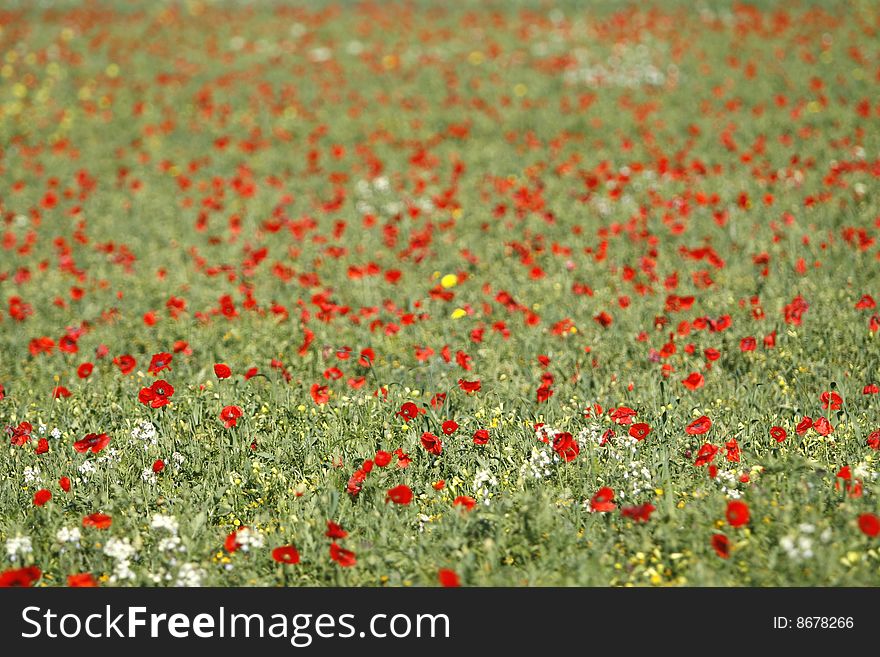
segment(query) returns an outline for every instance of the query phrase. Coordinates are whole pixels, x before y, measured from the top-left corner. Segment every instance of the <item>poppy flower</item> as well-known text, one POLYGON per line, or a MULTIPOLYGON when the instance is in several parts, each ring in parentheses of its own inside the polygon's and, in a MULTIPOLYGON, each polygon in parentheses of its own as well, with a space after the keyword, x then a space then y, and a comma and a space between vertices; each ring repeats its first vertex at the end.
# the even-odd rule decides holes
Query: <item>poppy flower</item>
POLYGON ((148 373, 155 375, 166 369, 171 369, 171 363, 173 359, 172 354, 164 352, 153 354, 148 369, 148 373))
POLYGON ((657 509, 651 503, 645 503, 640 505, 623 507, 621 509, 621 514, 625 517, 631 518, 637 522, 647 522, 650 518, 651 514, 657 509))
POLYGON ((695 466, 700 467, 709 463, 714 460, 719 448, 711 444, 707 443, 701 446, 698 452, 697 457, 694 463, 695 466))
POLYGON ((67 576, 67 586, 74 588, 83 588, 98 587, 98 584, 94 577, 91 573, 75 573, 67 576))
POLYGON ((222 380, 230 377, 232 373, 228 365, 220 363, 214 365, 213 369, 216 377, 222 380))
POLYGON ((356 565, 356 557, 355 553, 349 550, 341 548, 335 541, 331 543, 329 551, 331 559, 337 563, 340 567, 351 567, 356 565))
POLYGON ((387 491, 385 499, 386 503, 390 501, 396 504, 407 505, 412 501, 413 495, 412 491, 408 486, 401 484, 387 491))
MULTIPOLYGON (((224 541, 224 549, 231 554, 237 551, 241 546, 237 539, 238 528, 227 535, 224 541)), ((243 526, 240 528, 244 528, 243 526)))
POLYGON ((461 506, 467 511, 472 510, 476 504, 476 500, 470 496, 463 496, 457 496, 453 501, 453 506, 461 506))
POLYGON ((460 577, 453 570, 447 569, 439 569, 437 575, 439 583, 443 587, 461 587, 460 577))
POLYGON ((442 479, 437 481, 432 484, 432 488, 437 491, 442 490, 445 488, 445 480, 442 480, 442 479))
POLYGON ((126 354, 114 358, 112 362, 117 366, 122 374, 126 375, 132 372, 136 366, 136 360, 131 356, 126 354))
POLYGON ((158 459, 154 461, 151 467, 152 471, 156 474, 161 473, 164 469, 166 465, 164 459, 158 459))
POLYGON ((101 530, 110 528, 113 519, 108 515, 100 513, 94 513, 83 518, 82 523, 83 527, 90 527, 101 530))
POLYGON ((138 396, 138 400, 143 404, 152 408, 159 408, 168 404, 174 393, 174 389, 172 385, 165 380, 159 379, 147 387, 141 389, 138 396))
POLYGON ((779 443, 783 442, 787 436, 787 432, 783 428, 778 426, 773 426, 775 427, 771 427, 770 432, 771 437, 779 443))
POLYGON ((828 420, 828 419, 823 416, 814 422, 813 428, 822 436, 826 436, 833 432, 833 427, 828 420))
POLYGON ((375 453, 376 454, 373 460, 376 466, 381 467, 386 467, 391 462, 392 456, 389 452, 380 450, 375 453))
POLYGON ((92 433, 87 435, 82 439, 73 444, 74 449, 79 453, 85 453, 89 451, 93 453, 98 453, 104 449, 109 444, 110 438, 104 433, 98 434, 92 433))
POLYGON ((489 441, 489 431, 485 429, 480 429, 474 432, 473 439, 473 443, 477 445, 486 445, 489 441))
POLYGON ((693 372, 682 381, 683 385, 689 390, 694 391, 702 387, 703 387, 705 381, 703 375, 698 372, 693 372))
POLYGON ((64 492, 69 492, 71 488, 71 483, 69 477, 64 476, 59 479, 59 485, 64 492))
POLYGON ((618 506, 612 501, 614 498, 614 490, 606 486, 602 486, 590 500, 590 510, 602 513, 606 513, 609 511, 614 511, 618 506))
POLYGON ((85 379, 89 377, 92 373, 94 367, 92 363, 86 362, 78 366, 77 372, 77 376, 81 379, 85 379))
POLYGON ((870 433, 866 440, 866 444, 872 449, 876 450, 880 449, 880 429, 876 429, 870 433))
POLYGON ((319 405, 328 403, 330 399, 330 395, 328 386, 323 386, 316 383, 311 386, 310 394, 314 402, 319 405))
POLYGON ((726 442, 725 445, 726 454, 725 455, 726 459, 730 462, 739 462, 741 454, 739 446, 737 441, 735 438, 726 442))
POLYGON ((704 415, 694 420, 685 428, 685 432, 691 435, 701 435, 707 433, 710 429, 712 425, 711 419, 704 415))
POLYGON ((566 432, 560 432, 555 435, 553 439, 553 443, 552 447, 558 456, 568 462, 573 461, 578 455, 580 451, 580 447, 578 443, 570 433, 566 432))
POLYGON ((627 425, 632 423, 634 418, 636 415, 636 411, 628 407, 623 406, 609 409, 609 416, 614 422, 620 425, 627 425))
POLYGON ((62 386, 57 386, 53 388, 52 395, 53 399, 66 398, 70 397, 71 393, 66 387, 62 386))
POLYGON ((798 435, 802 435, 806 433, 809 429, 813 427, 813 420, 809 416, 805 416, 798 424, 796 427, 796 432, 798 435))
POLYGON ((49 444, 47 438, 40 438, 38 441, 37 447, 35 450, 35 454, 41 455, 47 453, 49 450, 49 444))
POLYGON ((746 503, 739 500, 728 501, 726 512, 726 517, 731 526, 738 527, 747 524, 750 518, 749 508, 746 503))
POLYGON ((333 539, 342 539, 347 537, 348 533, 339 525, 333 522, 328 520, 327 523, 327 530, 324 535, 333 539))
POLYGON ((11 445, 19 447, 24 446, 29 440, 34 427, 28 422, 22 422, 15 427, 8 427, 7 430, 10 434, 11 438, 10 439, 11 445))
POLYGON ((33 505, 40 507, 44 505, 51 499, 52 495, 50 491, 46 489, 39 489, 35 494, 33 500, 33 505))
POLYGON ((458 384, 461 389, 462 390, 467 393, 472 393, 477 392, 481 390, 481 380, 471 381, 467 381, 463 379, 459 379, 458 384))
POLYGON ((432 454, 439 456, 442 452, 442 442, 440 438, 429 432, 424 432, 421 437, 421 443, 425 450, 432 454))
POLYGON ((300 555, 295 547, 291 545, 273 548, 272 557, 275 562, 286 564, 291 564, 291 565, 299 563, 300 559, 300 555))
POLYGON ((714 534, 711 538, 711 545, 719 557, 726 559, 730 557, 730 541, 724 534, 714 534))
POLYGON ((451 435, 457 430, 459 425, 453 420, 448 420, 443 423, 441 428, 442 432, 446 435, 451 435))
POLYGON ((401 407, 401 409, 395 415, 402 417, 406 422, 413 420, 419 415, 420 411, 419 407, 414 402, 405 402, 401 407))
POLYGON ((224 424, 224 427, 229 428, 236 426, 238 420, 243 414, 242 410, 240 407, 232 405, 233 406, 227 406, 222 409, 219 417, 224 424))
POLYGON ((629 429, 629 435, 639 441, 643 440, 647 437, 651 430, 651 427, 646 423, 636 423, 631 425, 629 429))
POLYGON ((880 535, 880 517, 872 513, 863 513, 858 518, 858 524, 861 531, 866 535, 873 538, 880 535))
POLYGON ((31 587, 41 577, 42 573, 38 567, 33 566, 16 569, 9 569, 0 573, 0 588, 21 587, 31 587))

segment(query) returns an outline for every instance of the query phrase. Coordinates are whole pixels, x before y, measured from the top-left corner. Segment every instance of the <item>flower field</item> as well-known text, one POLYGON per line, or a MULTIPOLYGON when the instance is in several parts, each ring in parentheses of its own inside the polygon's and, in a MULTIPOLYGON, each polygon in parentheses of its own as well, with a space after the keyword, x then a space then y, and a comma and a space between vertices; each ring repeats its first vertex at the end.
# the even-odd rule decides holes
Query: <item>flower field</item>
POLYGON ((880 308, 880 11, 875 3, 508 2, 243 3, 187 2, 5 3, 0 8, 0 256, 0 584, 30 586, 770 586, 880 585, 880 308))

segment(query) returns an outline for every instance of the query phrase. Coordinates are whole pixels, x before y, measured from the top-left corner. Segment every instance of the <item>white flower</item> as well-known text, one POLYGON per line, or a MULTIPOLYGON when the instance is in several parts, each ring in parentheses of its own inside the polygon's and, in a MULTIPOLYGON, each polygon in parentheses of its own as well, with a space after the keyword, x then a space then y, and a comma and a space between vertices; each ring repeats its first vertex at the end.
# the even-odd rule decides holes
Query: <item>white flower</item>
POLYGON ((81 532, 79 528, 75 527, 70 528, 62 527, 56 532, 56 539, 60 544, 71 543, 78 544, 81 538, 81 532))
POLYGON ((175 584, 177 587, 199 587, 206 573, 196 565, 192 563, 185 563, 180 566, 175 584))
POLYGON ((104 554, 117 561, 125 561, 131 558, 136 552, 128 537, 121 539, 112 536, 105 545, 103 550, 104 554))
POLYGON ((149 466, 142 471, 141 476, 142 481, 154 486, 157 482, 157 476, 149 466))
POLYGON ((95 472, 96 468, 93 462, 86 460, 77 468, 81 475, 87 475, 95 472))
POLYGON ((238 530, 236 534, 236 541, 242 551, 246 552, 250 550, 250 548, 261 548, 264 544, 264 537, 258 532, 245 527, 238 530))
POLYGON ((177 534, 179 526, 178 520, 172 516, 160 514, 154 514, 151 523, 151 528, 155 530, 165 530, 172 534, 177 534))
POLYGON ((54 439, 60 439, 60 438, 62 434, 60 430, 56 427, 50 432, 50 436, 54 439))
POLYGON ((180 537, 176 535, 171 535, 173 536, 166 537, 160 540, 158 544, 158 549, 164 552, 179 551, 183 551, 186 549, 182 546, 180 537))
POLYGON ((7 554, 11 560, 16 561, 19 556, 23 556, 32 552, 32 546, 31 539, 28 537, 17 535, 16 536, 8 539, 7 540, 5 545, 7 554))

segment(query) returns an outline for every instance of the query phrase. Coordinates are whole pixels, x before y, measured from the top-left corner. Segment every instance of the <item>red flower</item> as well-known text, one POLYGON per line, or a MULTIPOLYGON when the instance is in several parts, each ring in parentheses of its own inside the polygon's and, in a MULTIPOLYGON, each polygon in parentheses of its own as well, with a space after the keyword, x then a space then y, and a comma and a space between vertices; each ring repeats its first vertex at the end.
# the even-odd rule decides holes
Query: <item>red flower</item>
POLYGON ((98 587, 98 584, 91 573, 79 573, 75 574, 72 574, 67 577, 67 586, 70 587, 80 588, 89 587, 98 587))
POLYGON ((735 438, 725 443, 726 455, 726 459, 731 462, 740 462, 740 449, 737 441, 735 438))
POLYGON ((828 419, 823 416, 814 422, 813 428, 822 436, 826 436, 833 432, 833 428, 828 419))
POLYGON ((112 523, 112 518, 108 515, 100 513, 94 513, 83 518, 82 523, 83 527, 92 527, 99 530, 108 529, 112 523))
POLYGON ((74 443, 73 448, 79 453, 84 453, 90 451, 94 453, 98 453, 104 449, 109 443, 110 438, 105 433, 97 434, 92 433, 87 435, 82 439, 74 443))
POLYGON ((52 395, 53 399, 66 398, 71 396, 70 391, 66 387, 62 386, 57 386, 53 388, 52 395))
POLYGON ((828 409, 830 405, 830 410, 840 410, 842 406, 843 400, 837 392, 832 391, 830 392, 826 391, 820 395, 820 399, 823 409, 828 409))
POLYGON ((562 432, 555 435, 553 439, 553 443, 552 447, 559 457, 564 459, 567 462, 571 462, 578 456, 580 449, 579 445, 570 433, 566 432, 562 432))
POLYGON ((138 396, 138 400, 143 404, 155 408, 159 408, 168 404, 174 393, 174 389, 172 385, 166 381, 159 379, 149 386, 141 389, 138 396))
POLYGON ((233 406, 227 406, 222 409, 219 417, 226 428, 230 428, 236 426, 238 418, 242 417, 242 410, 240 407, 232 405, 233 406))
POLYGON ((468 496, 457 496, 453 501, 453 506, 462 506, 465 510, 469 511, 473 509, 476 504, 476 500, 472 497, 468 496))
POLYGON ((152 471, 157 474, 161 473, 165 467, 165 462, 161 459, 156 459, 152 465, 152 471))
POLYGON ((594 495, 590 501, 591 510, 597 512, 608 512, 612 511, 616 508, 616 504, 613 503, 614 495, 613 489, 606 487, 601 487, 594 495))
POLYGON ((31 433, 33 429, 31 424, 27 422, 22 422, 16 427, 7 427, 7 431, 11 436, 11 444, 14 446, 20 447, 27 443, 31 436, 31 433))
POLYGON ((39 455, 49 452, 49 444, 47 438, 40 438, 38 441, 37 447, 34 452, 39 455))
POLYGON ((64 476, 59 479, 59 484, 64 492, 69 492, 71 488, 71 483, 69 477, 64 476))
POLYGON ((771 427, 770 432, 771 437, 779 443, 783 442, 787 436, 787 432, 783 428, 778 426, 773 426, 775 427, 771 427))
POLYGON ((621 512, 624 517, 628 517, 638 522, 647 522, 656 507, 649 503, 645 503, 640 505, 634 506, 622 507, 621 512))
POLYGON ((711 538, 711 545, 718 555, 720 557, 724 559, 728 558, 730 554, 730 543, 728 538, 722 534, 714 534, 711 538))
POLYGON ((442 451, 442 442, 440 438, 428 432, 424 432, 421 437, 421 443, 428 452, 435 455, 440 455, 442 451))
POLYGON ((396 415, 402 417, 406 422, 416 418, 419 414, 421 412, 418 406, 412 402, 405 402, 401 407, 400 411, 397 412, 396 415))
POLYGON ((880 449, 880 428, 870 433, 865 443, 872 449, 876 450, 880 449))
POLYGON ((296 548, 291 545, 274 548, 272 552, 272 557, 274 561, 286 564, 297 564, 300 560, 300 556, 296 548))
POLYGON ((316 383, 311 386, 310 394, 316 404, 320 405, 328 403, 330 399, 329 392, 329 388, 316 383))
POLYGON ((25 568, 7 570, 0 573, 0 588, 17 587, 31 587, 41 577, 42 573, 38 567, 34 566, 24 567, 25 568))
POLYGON ((473 440, 474 444, 479 445, 484 445, 488 443, 489 439, 489 431, 485 429, 480 429, 475 432, 473 436, 473 440))
POLYGON ((623 406, 621 407, 609 409, 609 416, 614 422, 620 425, 624 425, 631 424, 636 414, 636 410, 623 406))
POLYGON ((481 390, 481 380, 471 381, 467 381, 463 379, 459 379, 458 384, 461 389, 462 390, 467 393, 472 393, 477 392, 481 390))
POLYGON ((389 452, 380 450, 375 453, 374 461, 375 465, 379 467, 386 467, 391 462, 392 456, 389 452))
POLYGON ((684 430, 690 435, 701 435, 707 433, 710 429, 712 425, 711 419, 704 415, 691 422, 684 430))
POLYGON ((410 504, 413 497, 412 490, 407 486, 402 484, 387 491, 385 499, 386 503, 390 501, 397 504, 406 505, 410 504))
POLYGON ((232 373, 230 368, 225 364, 219 363, 215 364, 213 369, 215 374, 218 379, 225 379, 230 377, 232 373))
POLYGON ((749 509, 746 503, 738 500, 729 501, 728 503, 726 511, 726 517, 731 526, 738 527, 747 524, 750 518, 749 509))
POLYGON ((47 503, 51 499, 52 495, 50 491, 46 489, 39 489, 35 494, 33 500, 33 505, 40 507, 47 503))
POLYGON ((692 372, 689 376, 685 378, 682 382, 685 387, 692 391, 694 391, 700 388, 704 385, 704 379, 703 375, 698 372, 692 372))
POLYGON ((114 358, 112 362, 117 365, 117 366, 123 375, 127 375, 135 369, 136 365, 136 360, 131 356, 126 354, 114 358))
POLYGON ((93 363, 87 362, 80 365, 77 370, 77 374, 80 379, 84 379, 89 377, 93 371, 93 363))
POLYGON ((439 569, 437 574, 439 583, 443 587, 460 587, 461 585, 459 576, 452 570, 448 569, 439 569))
POLYGON ((631 425, 629 429, 629 435, 639 441, 644 440, 649 434, 652 428, 646 423, 636 423, 631 425))
POLYGON ((363 483, 366 479, 367 473, 362 468, 358 468, 351 476, 347 484, 346 490, 350 495, 355 496, 360 492, 363 483))
POLYGON ((796 427, 796 432, 798 435, 802 435, 806 433, 813 426, 813 422, 811 418, 806 415, 802 420, 796 427))
POLYGON ((880 535, 880 517, 872 513, 864 513, 859 516, 858 523, 860 530, 866 535, 873 538, 880 535))
POLYGON ((448 420, 442 423, 442 432, 446 435, 451 435, 457 430, 459 425, 453 420, 448 420))
POLYGON ((755 337, 746 337, 741 340, 740 345, 740 350, 743 352, 749 352, 755 350, 757 345, 755 337))
POLYGON ((171 353, 161 352, 163 353, 154 354, 151 359, 148 369, 148 373, 155 375, 165 369, 171 369, 171 364, 173 357, 171 353))
MULTIPOLYGON (((234 530, 234 531, 227 535, 224 541, 224 549, 231 554, 237 551, 241 547, 237 540, 237 535, 238 529, 234 530)), ((243 526, 240 528, 244 528, 243 526)))
POLYGON ((330 546, 330 558, 342 567, 350 567, 356 565, 356 556, 354 552, 341 548, 336 542, 332 542, 330 546))
POLYGON ((332 539, 342 539, 347 537, 348 533, 339 525, 331 521, 327 521, 327 531, 324 535, 332 539))
POLYGON ((707 443, 702 446, 698 452, 697 457, 694 463, 695 466, 700 467, 709 463, 714 460, 719 448, 711 444, 707 443))

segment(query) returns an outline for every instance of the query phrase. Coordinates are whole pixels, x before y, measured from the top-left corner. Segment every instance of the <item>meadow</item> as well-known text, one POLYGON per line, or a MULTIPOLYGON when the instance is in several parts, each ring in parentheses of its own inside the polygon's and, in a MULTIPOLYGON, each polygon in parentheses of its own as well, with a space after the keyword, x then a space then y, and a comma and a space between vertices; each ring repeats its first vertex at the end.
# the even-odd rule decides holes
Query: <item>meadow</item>
POLYGON ((878 449, 880 445, 880 186, 880 11, 875 3, 503 2, 247 3, 187 2, 4 3, 0 10, 0 425, 0 584, 44 586, 875 586, 880 584, 878 449))

